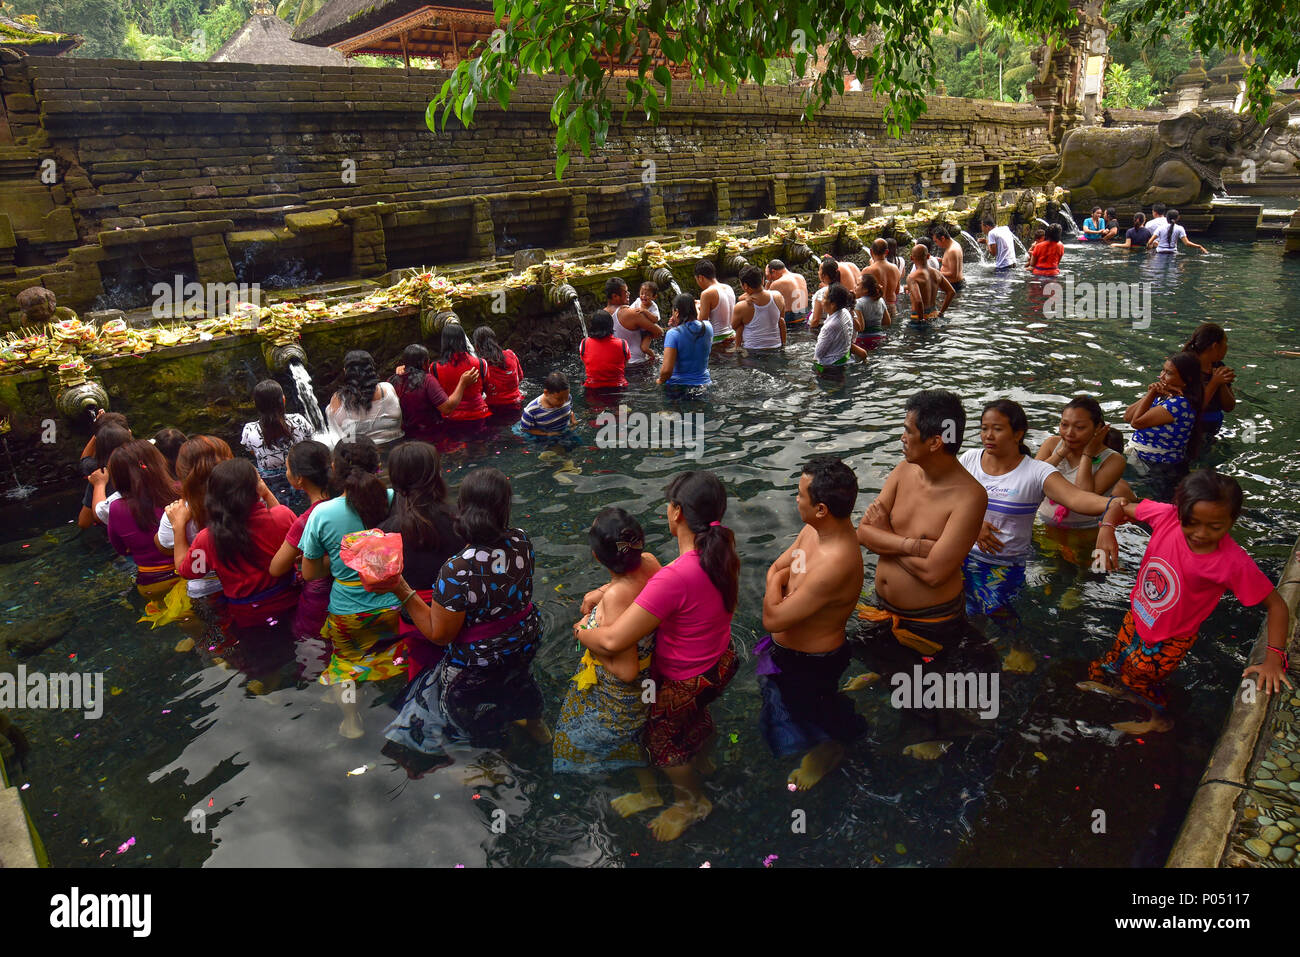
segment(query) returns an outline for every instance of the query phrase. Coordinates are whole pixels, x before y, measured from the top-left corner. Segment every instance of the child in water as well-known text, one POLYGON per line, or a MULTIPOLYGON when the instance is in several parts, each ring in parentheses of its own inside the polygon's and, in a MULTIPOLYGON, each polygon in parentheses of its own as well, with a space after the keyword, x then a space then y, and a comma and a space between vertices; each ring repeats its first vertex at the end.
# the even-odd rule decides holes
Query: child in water
POLYGON ((578 424, 571 407, 569 384, 565 375, 557 371, 548 375, 543 384, 543 394, 533 399, 525 408, 521 417, 521 428, 528 434, 540 437, 560 437, 578 424))
MULTIPOLYGON (((639 782, 639 790, 611 801, 622 816, 663 804, 641 740, 649 705, 643 697, 644 683, 648 677, 654 638, 653 629, 635 644, 611 655, 587 649, 562 705, 554 737, 554 769, 558 772, 603 772, 633 767, 639 782)), ((588 534, 592 553, 610 572, 610 582, 584 596, 583 609, 590 608, 584 628, 612 622, 633 603, 649 579, 661 568, 655 556, 644 550, 644 533, 639 523, 620 507, 607 507, 597 514, 588 534)))
POLYGON ((1286 651, 1289 611, 1271 582, 1229 533, 1241 511, 1243 495, 1237 480, 1205 468, 1187 477, 1177 487, 1172 505, 1145 499, 1135 505, 1114 502, 1102 521, 1097 544, 1106 554, 1108 570, 1119 567, 1115 526, 1134 519, 1150 525, 1152 532, 1131 595, 1131 604, 1111 651, 1089 666, 1089 681, 1079 684, 1080 689, 1102 692, 1144 706, 1150 715, 1147 722, 1120 722, 1113 727, 1130 734, 1169 730, 1174 725, 1165 712, 1166 702, 1163 684, 1198 638, 1198 629, 1213 611, 1225 590, 1230 588, 1244 606, 1264 605, 1268 615, 1268 647, 1263 662, 1246 667, 1242 676, 1256 675, 1265 693, 1281 692, 1283 684, 1293 687, 1286 673, 1289 664, 1286 651))

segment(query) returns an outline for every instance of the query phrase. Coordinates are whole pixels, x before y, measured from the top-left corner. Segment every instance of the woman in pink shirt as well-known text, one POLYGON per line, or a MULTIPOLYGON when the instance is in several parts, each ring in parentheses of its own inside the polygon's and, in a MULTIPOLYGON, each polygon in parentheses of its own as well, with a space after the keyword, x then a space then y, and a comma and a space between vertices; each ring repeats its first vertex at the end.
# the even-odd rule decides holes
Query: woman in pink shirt
POLYGON ((584 646, 600 654, 613 655, 634 644, 641 636, 658 629, 652 669, 655 691, 646 724, 645 739, 651 765, 661 767, 674 786, 674 802, 649 824, 658 841, 673 840, 710 813, 712 806, 703 793, 701 775, 713 767, 706 753, 715 728, 707 706, 721 694, 736 672, 736 656, 731 639, 731 622, 737 603, 740 562, 733 533, 721 524, 727 501, 724 486, 714 474, 702 471, 681 473, 668 485, 666 514, 670 531, 677 541, 680 556, 654 575, 629 607, 613 623, 585 630, 575 625, 575 634, 584 646))
POLYGON ((1119 567, 1115 527, 1130 519, 1150 524, 1152 532, 1131 595, 1131 604, 1111 651, 1089 666, 1090 681, 1079 684, 1082 690, 1100 691, 1147 707, 1148 721, 1115 723, 1115 729, 1133 734, 1170 730, 1172 722, 1165 713, 1164 682, 1195 643, 1201 626, 1229 587, 1245 606, 1264 605, 1268 613, 1268 645, 1263 662, 1246 667, 1242 676, 1256 674, 1264 691, 1271 693, 1293 686, 1286 676, 1288 609, 1271 582, 1229 534, 1242 506, 1242 490, 1234 479, 1205 468, 1187 477, 1178 485, 1172 505, 1146 499, 1132 506, 1114 502, 1102 522, 1096 546, 1107 554, 1108 570, 1119 567))

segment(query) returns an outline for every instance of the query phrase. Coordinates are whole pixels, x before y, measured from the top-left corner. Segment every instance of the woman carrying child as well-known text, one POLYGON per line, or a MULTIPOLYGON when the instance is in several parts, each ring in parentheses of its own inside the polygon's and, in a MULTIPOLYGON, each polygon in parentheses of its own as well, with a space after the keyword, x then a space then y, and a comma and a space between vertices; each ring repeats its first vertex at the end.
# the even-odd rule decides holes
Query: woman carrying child
MULTIPOLYGON (((623 817, 662 803, 652 771, 648 768, 641 738, 649 708, 643 693, 648 685, 654 630, 612 657, 585 648, 578 674, 574 676, 562 705, 554 739, 554 771, 605 772, 634 767, 640 789, 611 802, 623 817)), ((656 558, 644 549, 644 533, 639 523, 620 507, 607 507, 597 514, 588 535, 593 556, 610 571, 610 582, 584 596, 583 607, 592 606, 583 628, 592 628, 615 621, 634 601, 660 566, 656 558)))
POLYGON ((736 674, 736 655, 731 639, 731 623, 737 603, 740 562, 733 533, 722 524, 728 498, 720 480, 710 472, 690 471, 677 475, 666 488, 666 515, 670 533, 677 539, 679 557, 655 574, 618 619, 590 629, 582 621, 574 625, 574 634, 586 648, 609 658, 636 646, 647 633, 657 632, 651 672, 656 692, 647 718, 645 739, 651 765, 662 768, 674 786, 674 802, 651 822, 650 828, 658 841, 677 839, 687 827, 707 817, 713 806, 704 795, 701 776, 713 770, 707 751, 715 732, 709 708, 736 674))

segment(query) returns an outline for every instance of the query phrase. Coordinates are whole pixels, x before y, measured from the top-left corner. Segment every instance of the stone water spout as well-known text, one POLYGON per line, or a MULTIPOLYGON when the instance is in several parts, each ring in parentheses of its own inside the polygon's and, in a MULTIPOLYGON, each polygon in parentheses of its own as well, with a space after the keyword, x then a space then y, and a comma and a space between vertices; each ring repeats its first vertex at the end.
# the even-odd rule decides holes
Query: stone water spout
POLYGON ((793 241, 786 241, 783 252, 784 260, 787 264, 796 265, 801 264, 814 257, 813 250, 805 243, 793 241))
POLYGON ((553 283, 545 288, 545 297, 549 306, 558 309, 562 309, 572 304, 584 338, 587 334, 585 321, 580 304, 579 295, 572 285, 565 283, 553 283))
POLYGON ((420 328, 422 338, 426 341, 431 341, 439 339, 444 325, 449 322, 460 323, 460 318, 455 312, 449 309, 444 310, 422 309, 420 313, 420 328))
POLYGON ((68 386, 57 393, 55 397, 55 406, 65 418, 75 421, 92 415, 96 409, 109 410, 109 400, 106 391, 99 381, 88 379, 79 383, 68 386))
POLYGON ((671 270, 665 267, 659 267, 652 270, 648 270, 647 279, 655 284, 658 288, 670 290, 674 298, 681 293, 680 287, 676 281, 671 270))
POLYGON ((285 372, 289 367, 290 363, 296 361, 306 367, 307 361, 307 356, 304 349, 300 343, 290 343, 283 345, 272 345, 266 342, 263 346, 263 355, 268 369, 273 373, 285 372))
POLYGON ((722 269, 725 274, 730 275, 737 275, 745 268, 749 265, 748 260, 740 254, 737 253, 724 256, 722 263, 722 269))

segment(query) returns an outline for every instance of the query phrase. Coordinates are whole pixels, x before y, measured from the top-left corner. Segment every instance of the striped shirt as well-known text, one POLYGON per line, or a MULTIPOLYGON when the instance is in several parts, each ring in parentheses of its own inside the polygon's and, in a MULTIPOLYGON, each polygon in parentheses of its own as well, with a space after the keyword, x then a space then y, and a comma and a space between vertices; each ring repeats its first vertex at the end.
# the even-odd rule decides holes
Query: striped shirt
POLYGON ((985 552, 976 544, 969 556, 985 563, 1008 565, 1021 565, 1026 563, 1031 551, 1034 517, 1043 498, 1045 481, 1057 472, 1056 467, 1024 455, 1016 468, 1006 474, 992 475, 984 471, 981 462, 984 448, 978 447, 965 451, 959 458, 960 463, 986 489, 988 504, 984 520, 995 527, 1004 549, 995 554, 985 552))
POLYGON ((567 401, 561 406, 552 408, 542 404, 542 396, 536 396, 524 409, 521 416, 522 429, 554 433, 562 432, 568 428, 571 414, 571 402, 567 401))

